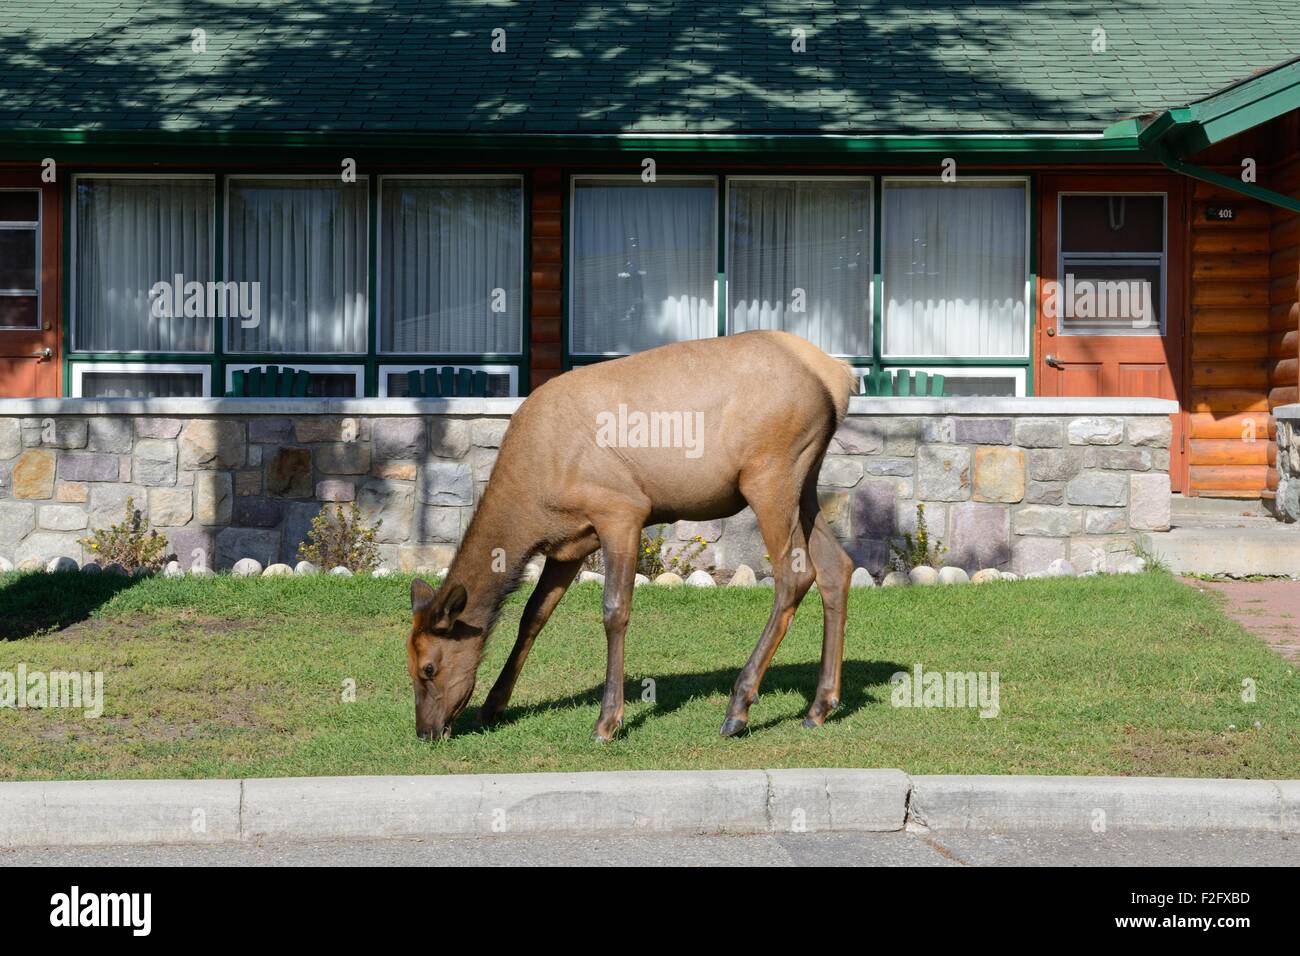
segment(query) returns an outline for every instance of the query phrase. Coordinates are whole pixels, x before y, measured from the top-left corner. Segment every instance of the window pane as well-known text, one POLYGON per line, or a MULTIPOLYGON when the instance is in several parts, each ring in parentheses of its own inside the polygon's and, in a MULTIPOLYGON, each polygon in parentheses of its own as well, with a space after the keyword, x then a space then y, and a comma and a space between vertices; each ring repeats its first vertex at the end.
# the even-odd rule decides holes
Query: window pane
POLYGON ((523 218, 521 186, 517 181, 470 180, 385 180, 382 187, 381 286, 380 348, 384 352, 482 354, 521 351, 523 218))
POLYGON ((306 397, 313 398, 345 398, 358 397, 357 377, 352 373, 342 373, 320 372, 310 370, 310 376, 306 397))
MULTIPOLYGON (((487 376, 487 397, 511 397, 510 378, 509 373, 499 373, 489 372, 487 376)), ((408 385, 407 372, 387 372, 387 396, 392 397, 407 397, 411 394, 408 385)))
POLYGON ((258 323, 247 328, 244 321, 228 321, 230 349, 237 352, 365 353, 367 345, 367 195, 365 185, 326 181, 260 180, 237 179, 229 182, 230 279, 239 282, 260 282, 258 323))
POLYGON ((178 273, 185 283, 211 281, 214 186, 210 180, 79 179, 77 183, 75 297, 75 348, 92 351, 210 351, 212 319, 200 316, 154 317, 150 291, 158 281, 173 284, 178 273))
POLYGON ((0 190, 0 222, 37 222, 39 218, 39 194, 33 190, 0 190))
POLYGON ((1162 270, 1159 262, 1081 261, 1068 258, 1065 263, 1066 277, 1056 305, 1060 308, 1059 327, 1065 334, 1160 335, 1163 315, 1162 290, 1162 270))
POLYGON ((990 375, 956 377, 949 375, 945 377, 944 396, 987 396, 996 397, 1016 395, 1017 383, 1015 377, 990 375))
POLYGON ((1026 206, 1024 183, 971 184, 887 183, 884 192, 883 238, 884 352, 890 355, 956 356, 1017 356, 1026 354, 1026 206))
POLYGON ((716 278, 716 201, 713 181, 662 180, 654 184, 622 180, 586 180, 575 183, 573 207, 571 334, 572 351, 579 354, 635 352, 668 343, 717 335, 714 289, 716 278))
POLYGON ((92 372, 88 370, 82 376, 82 396, 89 398, 127 397, 132 398, 161 397, 203 397, 201 373, 121 372, 92 372))
POLYGON ((871 242, 871 184, 828 180, 792 181, 732 180, 728 189, 728 304, 733 332, 779 328, 801 336, 832 354, 860 356, 872 353, 869 297, 872 267, 871 242))
POLYGON ((36 296, 8 296, 0 295, 0 328, 6 329, 21 328, 34 328, 39 325, 38 308, 38 300, 36 296))
POLYGON ((0 292, 36 292, 37 231, 30 229, 0 229, 0 292))
POLYGON ((1062 236, 1062 252, 1164 252, 1164 198, 1160 196, 1128 195, 1066 195, 1061 198, 1062 236))

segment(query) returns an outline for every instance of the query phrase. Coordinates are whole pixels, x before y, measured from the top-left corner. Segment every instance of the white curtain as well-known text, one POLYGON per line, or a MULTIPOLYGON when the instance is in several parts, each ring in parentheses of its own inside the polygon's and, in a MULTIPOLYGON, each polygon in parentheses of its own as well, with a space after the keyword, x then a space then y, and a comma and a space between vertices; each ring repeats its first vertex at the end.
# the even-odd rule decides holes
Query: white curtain
POLYGON ((834 355, 871 356, 870 288, 872 277, 871 220, 872 192, 870 182, 823 180, 788 181, 739 179, 730 181, 728 206, 727 301, 734 333, 755 329, 781 329, 797 334, 834 355))
POLYGON ((150 291, 158 281, 173 285, 178 273, 187 282, 212 280, 212 234, 214 218, 214 183, 207 179, 164 180, 112 178, 78 178, 76 191, 75 348, 87 351, 204 352, 212 350, 210 317, 153 318, 150 291))
POLYGON ((523 215, 521 185, 516 181, 482 179, 426 180, 385 180, 382 185, 381 285, 380 348, 383 352, 464 354, 513 353, 521 351, 523 215))
POLYGON ((895 356, 1018 356, 1025 355, 1027 321, 1026 200, 1024 183, 887 183, 884 188, 883 251, 883 352, 895 356))
POLYGON ((234 352, 316 353, 365 353, 367 346, 368 305, 367 188, 363 180, 353 184, 325 180, 241 179, 229 180, 229 254, 227 278, 239 282, 260 281, 260 323, 246 329, 238 318, 227 320, 229 347, 234 352))
POLYGON ((571 347, 574 354, 631 353, 673 342, 717 335, 714 295, 717 269, 715 184, 711 181, 662 180, 654 184, 635 180, 581 180, 575 183, 573 209, 571 347))

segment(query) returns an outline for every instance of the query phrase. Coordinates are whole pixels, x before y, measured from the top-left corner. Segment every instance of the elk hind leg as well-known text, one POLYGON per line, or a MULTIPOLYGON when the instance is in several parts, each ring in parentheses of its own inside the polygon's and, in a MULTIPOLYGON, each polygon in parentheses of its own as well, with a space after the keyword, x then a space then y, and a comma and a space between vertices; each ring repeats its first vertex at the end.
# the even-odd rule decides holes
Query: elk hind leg
POLYGON ((803 724, 806 728, 820 726, 831 712, 839 706, 841 698, 841 678, 848 598, 853 565, 851 559, 833 535, 819 507, 814 486, 804 496, 804 519, 807 524, 809 511, 812 515, 812 532, 810 538, 810 553, 823 608, 824 626, 820 673, 816 693, 803 724))
POLYGON ((736 679, 720 734, 726 738, 741 733, 748 725, 750 708, 779 645, 787 632, 798 605, 815 579, 808 554, 808 541, 801 519, 798 489, 769 484, 741 489, 757 518, 760 531, 772 562, 775 581, 773 609, 754 651, 736 679))

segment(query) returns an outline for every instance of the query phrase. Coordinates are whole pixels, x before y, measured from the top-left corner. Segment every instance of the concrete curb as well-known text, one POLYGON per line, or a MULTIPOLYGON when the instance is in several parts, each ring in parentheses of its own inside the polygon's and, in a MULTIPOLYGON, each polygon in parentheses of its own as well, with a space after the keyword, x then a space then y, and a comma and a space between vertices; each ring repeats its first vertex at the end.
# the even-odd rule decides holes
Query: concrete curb
POLYGON ((1109 828, 1176 829, 1211 828, 1300 833, 1300 782, 1144 778, 911 776, 893 769, 797 769, 729 771, 656 771, 440 776, 0 783, 0 847, 214 843, 268 840, 372 839, 500 833, 765 833, 813 831, 898 831, 911 824, 940 829, 1094 829, 1099 819, 1109 828))
POLYGON ((1156 829, 1227 829, 1290 833, 1300 832, 1300 781, 1100 777, 972 776, 913 776, 908 821, 935 829, 1081 829, 1094 827, 1156 829))

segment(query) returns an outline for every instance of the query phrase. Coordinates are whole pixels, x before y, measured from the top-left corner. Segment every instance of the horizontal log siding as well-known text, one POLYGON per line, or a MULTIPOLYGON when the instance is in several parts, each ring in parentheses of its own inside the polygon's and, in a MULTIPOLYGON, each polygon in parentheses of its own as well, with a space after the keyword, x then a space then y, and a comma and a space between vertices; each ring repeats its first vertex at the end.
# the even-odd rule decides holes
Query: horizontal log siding
POLYGON ((564 238, 562 232, 563 185, 560 170, 553 168, 540 168, 532 172, 532 208, 530 240, 531 262, 531 277, 530 390, 534 390, 563 371, 562 295, 563 255, 564 238))
POLYGON ((1255 497, 1265 493, 1273 454, 1268 447, 1271 377, 1270 312, 1268 294, 1272 220, 1269 206, 1199 181, 1194 185, 1191 218, 1190 285, 1190 362, 1188 439, 1189 493, 1195 495, 1255 497), (1209 221, 1204 213, 1207 204, 1221 201, 1237 207, 1233 221, 1209 221), (1248 441, 1252 428, 1256 442, 1248 441))

